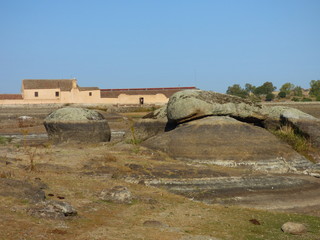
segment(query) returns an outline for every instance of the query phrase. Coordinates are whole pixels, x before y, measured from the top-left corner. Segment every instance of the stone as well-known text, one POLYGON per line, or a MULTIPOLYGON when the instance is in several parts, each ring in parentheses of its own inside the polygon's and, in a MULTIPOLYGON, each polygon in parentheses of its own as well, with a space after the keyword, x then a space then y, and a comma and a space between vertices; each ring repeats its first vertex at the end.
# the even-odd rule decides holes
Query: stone
POLYGON ((176 127, 176 124, 168 122, 167 115, 167 105, 164 105, 164 106, 149 113, 142 118, 134 122, 130 132, 128 132, 125 137, 128 141, 135 139, 140 142, 145 140, 158 134, 163 132, 168 131, 176 127))
POLYGON ((267 117, 263 111, 263 107, 260 105, 239 97, 209 91, 195 90, 187 90, 183 91, 180 91, 172 95, 168 101, 167 110, 167 116, 169 121, 172 122, 181 123, 207 116, 230 116, 235 118, 244 119, 248 121, 264 121, 267 117))
MULTIPOLYGON (((181 195, 193 200, 204 202, 208 204, 225 203, 229 205, 235 204, 240 205, 244 203, 252 207, 258 208, 259 202, 260 201, 257 194, 258 192, 263 193, 264 199, 269 195, 271 199, 276 197, 276 195, 280 189, 284 189, 289 192, 295 192, 305 188, 306 190, 316 186, 311 181, 295 176, 279 176, 279 174, 272 175, 268 173, 264 174, 258 173, 260 175, 241 176, 211 177, 209 174, 207 177, 197 178, 176 178, 172 179, 164 178, 155 180, 155 179, 145 181, 147 185, 159 187, 167 190, 172 193, 181 195), (253 198, 250 200, 249 196, 253 198)), ((268 207, 270 208, 270 202, 268 207)))
POLYGON ((292 126, 300 133, 305 136, 311 141, 312 145, 318 148, 320 148, 320 119, 314 117, 308 114, 302 112, 296 109, 287 109, 283 111, 282 111, 280 115, 281 121, 282 119, 283 124, 287 124, 292 126))
POLYGON ((48 218, 52 218, 56 219, 59 218, 63 218, 77 215, 77 211, 75 210, 73 206, 66 202, 60 201, 55 201, 51 200, 53 201, 48 201, 42 202, 36 205, 37 206, 28 210, 29 214, 34 216, 48 218))
POLYGON ((167 120, 167 104, 165 104, 165 105, 158 109, 154 110, 154 111, 149 113, 144 116, 143 115, 143 119, 154 119, 163 120, 167 120))
POLYGON ((282 225, 281 230, 286 233, 289 233, 295 235, 299 235, 307 232, 307 229, 305 225, 300 223, 288 222, 286 222, 286 223, 282 225))
POLYGON ((132 202, 132 195, 131 191, 129 191, 127 187, 121 186, 116 186, 111 189, 105 189, 101 192, 100 197, 101 200, 112 202, 114 203, 129 204, 132 202))
POLYGON ((173 130, 154 136, 141 144, 148 148, 161 151, 166 153, 171 157, 180 160, 219 165, 230 167, 240 167, 263 171, 283 173, 290 172, 301 172, 314 165, 292 149, 291 147, 263 128, 242 122, 227 116, 219 117, 207 117, 181 124, 173 130))
POLYGON ((49 139, 55 143, 70 142, 105 142, 110 141, 111 137, 111 133, 110 128, 107 121, 103 116, 103 115, 95 111, 82 108, 77 108, 67 107, 65 108, 59 109, 53 112, 46 117, 44 121, 44 125, 48 134, 49 139))
POLYGON ((130 141, 135 141, 133 140, 140 142, 145 140, 158 134, 168 131, 172 129, 177 125, 169 123, 167 122, 169 121, 162 119, 140 119, 135 122, 134 123, 130 131, 127 132, 125 138, 130 141))
POLYGON ((29 201, 32 203, 36 203, 44 200, 45 198, 45 192, 43 191, 41 186, 36 186, 28 182, 24 181, 6 178, 0 178, 0 196, 2 196, 6 197, 6 196, 29 201))

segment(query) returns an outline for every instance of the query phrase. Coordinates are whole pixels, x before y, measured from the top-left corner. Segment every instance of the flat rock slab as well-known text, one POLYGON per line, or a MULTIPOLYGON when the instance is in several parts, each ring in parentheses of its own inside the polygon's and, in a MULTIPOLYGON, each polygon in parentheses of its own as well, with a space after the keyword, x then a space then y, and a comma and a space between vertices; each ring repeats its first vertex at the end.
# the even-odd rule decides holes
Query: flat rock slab
POLYGON ((317 187, 320 185, 311 181, 290 176, 269 176, 263 175, 261 176, 226 177, 207 178, 195 179, 164 179, 152 180, 146 183, 149 185, 160 187, 167 189, 171 192, 191 198, 209 203, 214 203, 224 198, 247 195, 259 192, 279 192, 285 190, 285 191, 302 188, 317 187))
POLYGON ((33 203, 39 202, 44 200, 45 198, 45 194, 43 190, 39 187, 33 185, 33 184, 23 181, 5 178, 0 178, 0 196, 9 197, 13 197, 15 198, 29 201, 33 203))
POLYGON ((245 174, 241 176, 218 177, 186 178, 175 178, 177 179, 161 178, 143 181, 147 185, 163 188, 175 194, 181 195, 194 200, 204 202, 208 204, 214 204, 233 205, 252 208, 281 211, 288 212, 309 214, 316 216, 320 216, 320 179, 309 176, 301 175, 273 175, 269 174, 251 175, 245 174))
POLYGON ((155 150, 159 150, 164 152, 176 159, 195 162, 213 164, 231 167, 240 167, 270 172, 284 173, 289 172, 301 172, 314 165, 296 152, 288 145, 280 140, 272 134, 262 128, 238 121, 229 117, 207 117, 179 125, 176 129, 153 137, 143 142, 144 146, 155 150))

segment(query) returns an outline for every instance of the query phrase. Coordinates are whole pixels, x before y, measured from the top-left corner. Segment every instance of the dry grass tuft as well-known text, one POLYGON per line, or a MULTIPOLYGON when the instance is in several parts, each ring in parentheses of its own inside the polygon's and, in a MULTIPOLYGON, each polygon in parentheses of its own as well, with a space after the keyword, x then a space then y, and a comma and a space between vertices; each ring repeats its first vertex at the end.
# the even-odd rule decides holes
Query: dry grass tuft
POLYGON ((302 155, 306 157, 308 159, 313 162, 317 162, 316 161, 313 156, 317 151, 312 145, 309 139, 304 136, 295 130, 292 126, 288 125, 284 125, 279 129, 271 132, 285 142, 292 146, 292 148, 302 155))

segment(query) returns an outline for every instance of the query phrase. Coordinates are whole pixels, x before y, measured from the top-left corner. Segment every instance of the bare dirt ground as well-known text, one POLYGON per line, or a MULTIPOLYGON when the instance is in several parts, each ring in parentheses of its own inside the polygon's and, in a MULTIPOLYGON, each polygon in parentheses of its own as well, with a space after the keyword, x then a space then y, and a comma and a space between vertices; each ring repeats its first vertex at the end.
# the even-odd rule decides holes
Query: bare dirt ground
MULTIPOLYGON (((145 113, 103 113, 108 120, 113 133, 112 141, 108 143, 92 144, 69 144, 53 145, 42 135, 45 131, 41 120, 53 109, 43 109, 35 111, 13 110, 6 112, 1 109, 0 118, 0 135, 16 134, 20 136, 0 145, 0 239, 110 239, 254 239, 320 239, 320 179, 307 176, 293 175, 274 175, 254 173, 244 169, 231 169, 207 165, 196 165, 172 159, 161 153, 149 150, 138 145, 130 144, 122 139, 123 132, 128 132, 133 121, 145 113), (12 191, 6 187, 11 179, 29 184, 43 192, 47 200, 67 201, 79 212, 77 216, 55 219, 37 217, 29 214, 29 210, 35 207, 34 194, 31 190, 12 191), (118 204, 99 200, 101 190, 120 185, 130 189, 134 197, 132 204, 118 204), (281 225, 288 221, 300 222, 307 225, 308 233, 296 236, 286 234, 280 231, 281 225), (17 119, 21 115, 32 116, 34 120, 22 122, 17 119), (221 180, 233 181, 231 185, 221 185, 221 180), (149 220, 162 222, 160 224, 145 224, 149 220), (238 179, 245 179, 251 187, 242 184, 238 179)), ((317 116, 320 105, 309 107, 304 106, 312 115, 317 116)))

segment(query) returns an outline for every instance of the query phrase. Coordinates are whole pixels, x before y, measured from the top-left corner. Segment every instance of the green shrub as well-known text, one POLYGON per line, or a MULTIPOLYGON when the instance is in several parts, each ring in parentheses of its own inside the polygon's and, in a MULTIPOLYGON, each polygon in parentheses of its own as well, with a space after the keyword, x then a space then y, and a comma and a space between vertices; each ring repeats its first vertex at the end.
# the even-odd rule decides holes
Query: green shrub
POLYGON ((0 137, 0 144, 5 144, 10 143, 12 139, 7 137, 1 136, 0 137))
POLYGON ((309 98, 304 97, 304 99, 303 97, 301 101, 304 102, 311 102, 312 100, 313 99, 309 98))
POLYGON ((301 100, 301 99, 297 97, 293 97, 291 100, 295 102, 300 102, 301 100))
POLYGON ((265 100, 268 101, 272 101, 275 97, 275 95, 271 93, 268 93, 266 96, 265 100))
POLYGON ((286 92, 281 92, 283 91, 279 92, 278 97, 281 98, 286 98, 287 95, 286 92))

